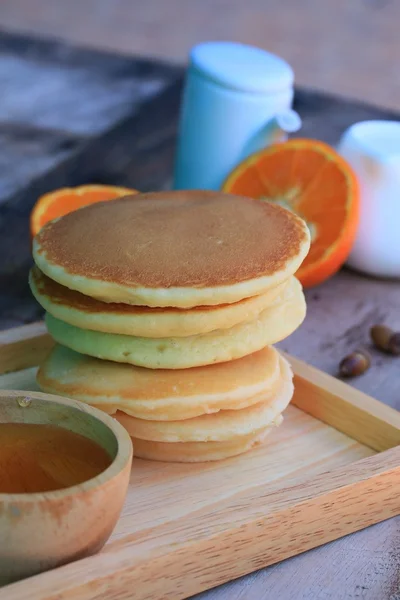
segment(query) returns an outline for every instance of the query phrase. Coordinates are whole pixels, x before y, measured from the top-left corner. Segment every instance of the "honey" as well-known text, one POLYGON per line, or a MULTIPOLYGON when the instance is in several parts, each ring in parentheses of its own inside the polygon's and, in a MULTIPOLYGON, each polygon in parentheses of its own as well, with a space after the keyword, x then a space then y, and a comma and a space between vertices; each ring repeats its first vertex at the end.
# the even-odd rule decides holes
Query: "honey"
POLYGON ((45 492, 58 490, 82 483, 98 475, 111 464, 112 459, 103 447, 92 440, 69 430, 53 425, 16 423, 0 423, 0 493, 10 493, 15 494, 45 492))

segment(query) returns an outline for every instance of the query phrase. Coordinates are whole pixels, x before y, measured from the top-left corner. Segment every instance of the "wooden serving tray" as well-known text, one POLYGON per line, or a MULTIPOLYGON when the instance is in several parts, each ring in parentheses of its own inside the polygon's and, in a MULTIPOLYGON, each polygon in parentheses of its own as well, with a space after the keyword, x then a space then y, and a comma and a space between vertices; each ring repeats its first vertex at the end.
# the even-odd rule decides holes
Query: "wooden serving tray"
MULTIPOLYGON (((294 358, 289 357, 295 373, 295 396, 286 413, 283 425, 269 436, 266 445, 239 457, 220 462, 194 465, 171 464, 134 460, 131 484, 123 513, 109 542, 100 554, 11 585, 0 589, 0 600, 52 600, 56 599, 92 600, 101 598, 139 600, 178 600, 320 545, 400 513, 400 413, 294 358)), ((35 367, 53 344, 42 323, 2 332, 0 339, 0 389, 36 390, 35 367)))

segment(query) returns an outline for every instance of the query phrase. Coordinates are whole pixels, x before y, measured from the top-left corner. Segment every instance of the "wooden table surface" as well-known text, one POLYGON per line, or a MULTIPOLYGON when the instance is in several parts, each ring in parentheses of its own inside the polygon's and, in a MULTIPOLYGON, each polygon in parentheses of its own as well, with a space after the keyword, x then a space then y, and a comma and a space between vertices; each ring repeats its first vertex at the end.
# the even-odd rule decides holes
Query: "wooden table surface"
POLYGON ((396 109, 400 108, 400 79, 398 75, 398 65, 400 53, 400 2, 396 0, 149 0, 132 2, 128 0, 1 0, 0 5, 0 26, 16 31, 30 32, 47 37, 54 36, 75 44, 116 51, 125 54, 151 56, 185 63, 191 46, 201 40, 226 39, 257 45, 282 56, 293 65, 297 84, 320 89, 396 109))
MULTIPOLYGON (((369 600, 400 600, 400 519, 396 518, 358 533, 198 596, 207 600, 242 600, 247 598, 257 600, 339 600, 353 598, 365 598, 369 600)), ((287 351, 334 375, 340 360, 344 355, 361 345, 369 346, 368 331, 371 325, 382 321, 400 330, 400 286, 398 282, 380 281, 344 270, 324 285, 307 292, 308 315, 300 329, 281 345, 287 351)), ((182 84, 178 81, 156 98, 145 104, 135 117, 117 127, 106 145, 111 154, 102 151, 99 155, 104 162, 95 169, 104 168, 105 180, 118 178, 121 185, 129 184, 142 189, 157 189, 169 187, 176 131, 176 123, 182 84), (116 150, 118 144, 125 145, 121 136, 129 130, 130 155, 122 159, 116 150), (116 170, 106 171, 114 165, 112 158, 116 153, 118 157, 116 170)), ((296 105, 304 120, 303 135, 319 137, 334 144, 343 130, 352 122, 365 118, 391 116, 390 114, 364 105, 305 91, 298 91, 296 105)), ((352 381, 353 385, 400 409, 400 359, 386 357, 372 350, 373 364, 367 374, 352 381)), ((5 312, 1 327, 35 319, 39 314, 26 289, 26 264, 20 264, 14 278, 10 269, 6 279, 1 280, 0 300, 5 299, 1 306, 5 312), (18 281, 14 289, 12 281, 18 281)), ((26 226, 26 212, 21 211, 21 219, 26 226)), ((11 256, 15 248, 10 244, 9 251, 11 256)), ((7 261, 7 256, 1 255, 2 261, 7 261)))

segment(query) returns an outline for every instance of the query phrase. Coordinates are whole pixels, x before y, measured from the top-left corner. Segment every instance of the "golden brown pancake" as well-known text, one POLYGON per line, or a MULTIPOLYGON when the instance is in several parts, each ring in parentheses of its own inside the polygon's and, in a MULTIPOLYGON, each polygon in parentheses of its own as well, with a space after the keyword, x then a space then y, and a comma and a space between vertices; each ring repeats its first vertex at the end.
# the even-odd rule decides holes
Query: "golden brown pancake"
POLYGON ((215 413, 221 410, 238 410, 275 396, 283 378, 278 351, 271 347, 267 347, 255 353, 235 361, 185 370, 154 370, 101 360, 80 354, 57 344, 39 369, 36 380, 43 391, 80 400, 114 415, 117 411, 121 411, 133 417, 150 420, 175 420, 191 419, 200 415, 215 413))
POLYGON ((33 241, 34 260, 41 270, 52 279, 69 288, 104 301, 151 306, 174 306, 183 308, 236 302, 244 298, 263 293, 288 279, 298 268, 308 252, 310 241, 309 231, 304 221, 292 213, 275 204, 233 195, 207 191, 173 191, 137 195, 92 205, 70 213, 45 225, 33 241))
POLYGON ((159 421, 139 419, 117 411, 115 416, 126 429, 131 437, 158 442, 192 442, 225 441, 232 440, 255 433, 274 423, 287 407, 293 395, 292 372, 287 362, 281 357, 281 366, 282 380, 276 395, 251 406, 237 410, 223 410, 213 414, 205 414, 188 420, 168 421, 159 421))
POLYGON ((154 308, 117 303, 105 303, 65 287, 46 276, 35 265, 30 273, 29 282, 33 294, 44 309, 55 317, 79 328, 105 332, 154 338, 172 337, 182 337, 206 333, 218 329, 227 329, 239 323, 256 318, 262 311, 273 303, 279 294, 283 292, 288 283, 287 281, 261 295, 251 297, 232 304, 195 307, 191 309, 182 309, 170 307, 154 308))
POLYGON ((218 330, 199 335, 182 337, 156 338, 137 337, 82 329, 66 323, 46 313, 45 320, 50 335, 59 343, 81 353, 103 359, 155 369, 183 369, 238 359, 284 339, 300 325, 306 315, 306 304, 300 283, 292 277, 291 285, 287 286, 282 298, 276 299, 273 305, 263 311, 253 320, 238 324, 228 329, 218 330))
POLYGON ((137 438, 132 438, 136 457, 151 460, 165 462, 176 462, 189 463, 214 461, 224 459, 242 454, 263 443, 268 434, 273 430, 274 426, 281 423, 277 423, 253 434, 240 437, 236 439, 222 442, 186 442, 176 443, 156 442, 144 440, 137 438))

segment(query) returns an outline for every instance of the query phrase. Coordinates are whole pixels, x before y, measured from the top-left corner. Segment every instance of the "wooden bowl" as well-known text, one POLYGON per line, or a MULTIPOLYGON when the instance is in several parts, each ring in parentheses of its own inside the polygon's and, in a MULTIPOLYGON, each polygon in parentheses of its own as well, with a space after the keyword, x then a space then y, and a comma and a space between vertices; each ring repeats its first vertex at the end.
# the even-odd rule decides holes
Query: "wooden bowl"
POLYGON ((113 458, 111 465, 96 477, 79 485, 51 492, 24 494, 0 494, 0 586, 93 554, 101 549, 111 534, 119 518, 128 488, 133 452, 131 439, 123 427, 111 417, 100 411, 77 401, 38 392, 0 391, 0 423, 28 423, 56 425, 88 437, 102 446, 113 458))

